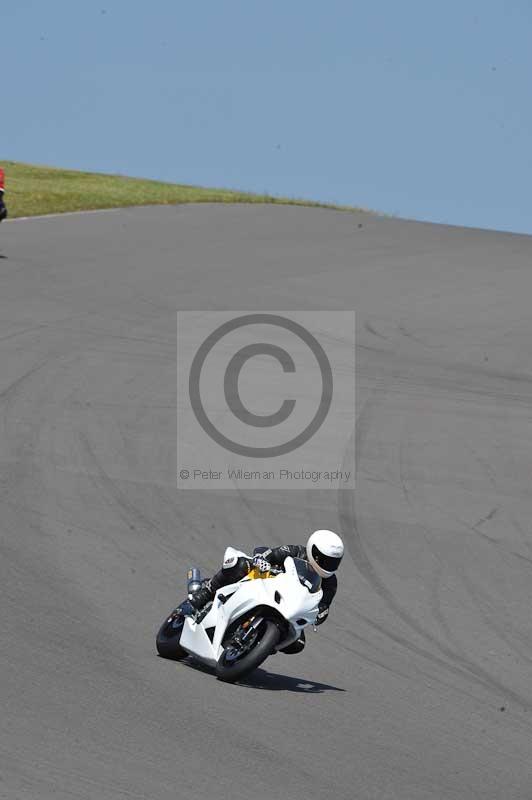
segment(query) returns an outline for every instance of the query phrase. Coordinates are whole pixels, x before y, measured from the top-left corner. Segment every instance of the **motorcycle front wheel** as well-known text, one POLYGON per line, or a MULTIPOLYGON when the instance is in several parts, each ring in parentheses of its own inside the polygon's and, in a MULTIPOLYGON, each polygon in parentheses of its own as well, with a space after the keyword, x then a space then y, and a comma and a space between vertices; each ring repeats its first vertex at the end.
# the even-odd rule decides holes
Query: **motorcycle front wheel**
POLYGON ((229 643, 220 656, 216 668, 216 675, 219 680, 232 683, 241 679, 260 666, 273 651, 280 638, 280 631, 277 625, 271 620, 265 620, 258 631, 252 647, 248 651, 240 652, 229 643))
POLYGON ((180 613, 176 610, 164 621, 157 634, 156 641, 156 645, 159 655, 167 659, 178 660, 185 658, 188 654, 179 644, 180 639, 185 619, 184 615, 180 613))

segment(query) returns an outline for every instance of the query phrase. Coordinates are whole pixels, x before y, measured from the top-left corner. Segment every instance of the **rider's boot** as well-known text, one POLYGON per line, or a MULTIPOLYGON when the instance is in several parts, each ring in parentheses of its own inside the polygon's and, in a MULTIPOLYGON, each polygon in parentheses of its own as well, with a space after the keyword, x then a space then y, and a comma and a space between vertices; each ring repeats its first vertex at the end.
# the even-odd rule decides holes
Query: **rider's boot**
POLYGON ((213 600, 215 594, 213 589, 211 588, 210 581, 205 581, 203 585, 189 596, 189 601, 196 610, 201 611, 207 604, 213 600))

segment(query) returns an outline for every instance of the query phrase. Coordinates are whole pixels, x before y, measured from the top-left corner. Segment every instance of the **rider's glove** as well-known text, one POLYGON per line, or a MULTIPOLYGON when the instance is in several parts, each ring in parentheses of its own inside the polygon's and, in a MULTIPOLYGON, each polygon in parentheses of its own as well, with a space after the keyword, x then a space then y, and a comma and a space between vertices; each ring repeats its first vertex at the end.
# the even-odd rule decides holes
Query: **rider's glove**
POLYGON ((272 566, 270 564, 260 553, 253 558, 253 567, 260 572, 268 572, 272 566))
POLYGON ((329 607, 320 605, 319 607, 318 614, 316 620, 316 625, 321 625, 327 618, 329 614, 329 607))

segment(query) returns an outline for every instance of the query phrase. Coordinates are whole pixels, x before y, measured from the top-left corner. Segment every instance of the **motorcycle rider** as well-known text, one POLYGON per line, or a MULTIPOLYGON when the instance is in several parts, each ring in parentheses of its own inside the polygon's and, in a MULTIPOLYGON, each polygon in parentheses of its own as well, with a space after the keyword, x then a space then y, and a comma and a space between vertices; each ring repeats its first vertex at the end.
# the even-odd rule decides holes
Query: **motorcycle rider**
POLYGON ((7 209, 4 202, 4 170, 0 167, 0 222, 7 217, 7 209))
MULTIPOLYGON (((204 581, 202 586, 189 596, 190 603, 199 612, 213 599, 216 592, 223 586, 237 582, 246 576, 255 567, 261 572, 266 572, 272 567, 282 568, 286 556, 307 560, 322 580, 322 587, 323 596, 319 606, 316 624, 320 625, 327 619, 332 601, 337 591, 337 579, 335 573, 341 562, 344 552, 344 546, 341 538, 335 533, 329 530, 317 530, 311 534, 305 546, 301 545, 284 545, 273 548, 257 548, 253 557, 235 552, 224 561, 222 568, 209 580, 204 581)), ((298 640, 288 647, 282 652, 293 653, 300 652, 305 645, 305 637, 303 631, 298 640)))

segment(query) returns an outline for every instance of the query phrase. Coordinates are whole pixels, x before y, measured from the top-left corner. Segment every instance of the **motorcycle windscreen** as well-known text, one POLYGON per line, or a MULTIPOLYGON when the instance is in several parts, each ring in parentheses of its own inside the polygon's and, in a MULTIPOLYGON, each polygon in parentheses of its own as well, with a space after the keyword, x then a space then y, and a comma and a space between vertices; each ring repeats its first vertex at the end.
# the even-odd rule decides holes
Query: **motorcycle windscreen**
POLYGON ((293 558, 294 562, 299 579, 302 585, 303 585, 308 589, 310 593, 315 593, 319 591, 321 587, 321 578, 307 561, 297 558, 293 558))

